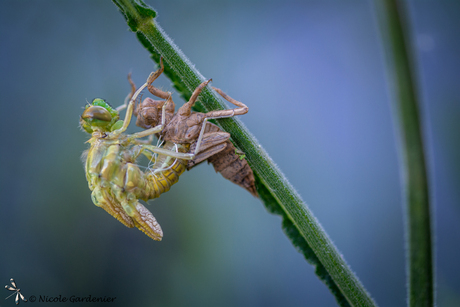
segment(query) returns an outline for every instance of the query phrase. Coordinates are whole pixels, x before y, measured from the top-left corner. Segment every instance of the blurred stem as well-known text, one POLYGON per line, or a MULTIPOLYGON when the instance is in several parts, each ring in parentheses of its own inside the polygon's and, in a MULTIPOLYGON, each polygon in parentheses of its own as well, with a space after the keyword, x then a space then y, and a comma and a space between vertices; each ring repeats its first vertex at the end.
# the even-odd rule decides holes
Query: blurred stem
MULTIPOLYGON (((309 262, 316 266, 316 273, 328 286, 341 306, 376 306, 358 279, 353 273, 318 222, 298 194, 268 155, 257 141, 237 118, 218 119, 219 126, 231 134, 233 143, 246 154, 246 158, 255 174, 257 187, 260 197, 271 212, 279 214, 283 217, 283 227, 286 233, 293 243, 305 256, 309 262)), ((153 58, 157 63, 161 55, 165 61, 165 73, 172 81, 175 88, 187 99, 192 91, 205 79, 152 18, 157 14, 141 1, 127 0, 113 0, 124 15, 132 31, 137 33, 138 38, 151 53, 153 58)), ((211 88, 207 86, 202 92, 198 106, 201 112, 219 109, 228 109, 221 99, 211 88)))
POLYGON ((386 39, 387 55, 391 86, 395 93, 395 102, 399 121, 398 130, 401 134, 400 146, 401 150, 406 209, 406 242, 408 277, 409 306, 434 306, 432 251, 432 238, 430 220, 430 208, 426 166, 420 120, 420 116, 414 76, 413 61, 410 56, 407 17, 404 13, 402 1, 392 0, 379 0, 378 7, 383 35, 386 39))

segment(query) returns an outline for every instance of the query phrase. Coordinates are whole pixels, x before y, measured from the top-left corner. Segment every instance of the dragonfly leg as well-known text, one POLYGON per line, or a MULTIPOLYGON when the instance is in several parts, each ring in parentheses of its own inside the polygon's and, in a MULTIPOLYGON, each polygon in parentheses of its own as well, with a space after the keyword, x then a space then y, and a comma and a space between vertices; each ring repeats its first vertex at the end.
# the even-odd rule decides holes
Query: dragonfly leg
POLYGON ((138 146, 142 146, 144 150, 146 150, 162 155, 169 156, 175 158, 186 160, 192 160, 195 156, 195 154, 178 152, 166 149, 151 145, 140 145, 138 146))
MULTIPOLYGON (((206 124, 209 119, 216 119, 233 117, 233 116, 246 114, 248 111, 248 107, 244 104, 232 98, 226 94, 221 90, 217 88, 213 87, 213 89, 221 95, 225 99, 235 105, 239 107, 235 109, 219 110, 209 112, 205 114, 206 118, 203 121, 201 130, 199 135, 194 154, 199 154, 201 144, 206 127, 206 124)), ((206 83, 201 83, 204 84, 206 83)))
POLYGON ((189 101, 179 108, 178 112, 177 113, 182 116, 190 116, 191 112, 191 109, 202 91, 208 84, 208 83, 212 81, 212 78, 208 80, 203 82, 195 89, 190 98, 189 101))
MULTIPOLYGON (((136 91, 136 87, 131 77, 131 73, 129 73, 127 79, 128 77, 128 82, 130 83, 131 87, 131 92, 125 97, 124 102, 124 103, 116 108, 117 111, 119 112, 127 108, 129 100, 132 98, 136 91)), ((137 117, 136 107, 134 110, 134 113, 137 117)))
MULTIPOLYGON (((198 139, 196 143, 195 152, 194 150, 194 155, 196 155, 200 152, 200 148, 202 143, 203 137, 205 133, 207 121, 210 119, 215 119, 222 118, 231 117, 234 115, 229 115, 231 116, 226 116, 208 117, 203 120, 203 121, 200 133, 198 139)), ((231 110, 227 110, 225 111, 229 111, 231 110)), ((208 112, 207 114, 209 114, 208 112)))
MULTIPOLYGON (((161 67, 156 71, 150 74, 146 82, 142 86, 137 89, 130 99, 128 104, 126 113, 124 121, 122 127, 110 133, 115 137, 126 131, 130 123, 133 114, 134 108, 135 103, 141 92, 163 72, 163 66, 162 61, 160 61, 161 67)), ((166 98, 170 99, 171 95, 169 92, 166 98)), ((155 133, 150 131, 151 132, 144 135, 144 136, 155 133)), ((164 121, 162 124, 164 125, 164 121)), ((163 113, 164 115, 164 108, 163 113)))
POLYGON ((239 107, 239 108, 224 110, 219 110, 213 111, 206 113, 206 116, 210 118, 221 118, 232 117, 238 115, 243 115, 247 113, 248 111, 248 107, 244 104, 232 98, 225 93, 220 89, 215 87, 212 87, 215 91, 221 95, 224 99, 233 104, 239 107))
POLYGON ((140 140, 136 140, 136 144, 151 144, 153 140, 153 134, 150 134, 148 138, 146 139, 140 140))
POLYGON ((163 59, 161 56, 160 61, 160 68, 154 73, 150 75, 147 81, 148 85, 147 87, 151 94, 152 94, 163 99, 168 99, 171 94, 170 92, 165 92, 153 86, 152 84, 161 74, 164 70, 163 59))
MULTIPOLYGON (((148 84, 147 87, 152 94, 162 98, 167 99, 170 94, 169 92, 165 92, 154 87, 152 84, 161 74, 164 70, 163 59, 161 56, 160 61, 160 68, 152 74, 149 77, 146 83, 148 84)), ((131 77, 131 73, 129 73, 127 77, 131 87, 131 90, 126 97, 123 104, 116 108, 117 112, 118 111, 124 110, 128 105, 129 100, 135 95, 136 91, 136 87, 131 77)), ((135 116, 137 116, 138 110, 138 106, 135 106, 133 112, 135 116)), ((136 103, 136 101, 133 102, 136 103)))
POLYGON ((111 132, 112 137, 116 137, 125 131, 128 127, 130 123, 133 114, 134 104, 134 103, 139 95, 142 91, 147 85, 147 83, 144 83, 135 93, 131 98, 128 105, 125 117, 123 122, 123 126, 120 128, 116 130, 111 132))

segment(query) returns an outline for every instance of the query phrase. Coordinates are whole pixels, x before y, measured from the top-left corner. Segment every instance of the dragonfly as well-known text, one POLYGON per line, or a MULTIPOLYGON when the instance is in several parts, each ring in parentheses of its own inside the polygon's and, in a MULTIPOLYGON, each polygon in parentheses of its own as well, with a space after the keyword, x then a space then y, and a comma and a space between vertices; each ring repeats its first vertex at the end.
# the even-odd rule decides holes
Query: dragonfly
POLYGON ((25 302, 27 302, 27 300, 21 292, 20 294, 20 290, 17 286, 13 278, 11 278, 10 281, 12 286, 5 285, 5 288, 10 291, 14 291, 12 294, 5 298, 5 300, 12 296, 16 294, 15 301, 16 305, 18 305, 20 301, 19 299, 20 299, 25 302))
MULTIPOLYGON (((160 120, 156 125, 143 131, 130 134, 125 134, 135 110, 137 114, 136 102, 143 90, 147 87, 153 95, 158 93, 151 85, 163 71, 162 63, 156 72, 151 73, 147 81, 133 93, 127 102, 117 108, 113 108, 110 104, 101 98, 97 98, 87 105, 80 119, 80 127, 92 136, 88 141, 90 148, 82 154, 82 158, 84 162, 86 175, 93 203, 106 211, 127 227, 131 228, 136 227, 154 240, 161 241, 163 234, 161 227, 153 215, 139 200, 147 201, 158 197, 169 190, 179 180, 179 176, 184 172, 189 161, 195 159, 200 152, 207 149, 208 142, 202 138, 205 133, 206 124, 201 125, 193 150, 189 144, 164 140, 156 146, 150 144, 152 135, 159 134, 165 129, 168 115, 173 114, 169 123, 174 122, 174 104, 171 98, 171 93, 160 92, 166 98, 159 107, 160 120), (145 171, 135 162, 142 155, 146 156, 151 162, 145 171), (121 121, 119 111, 126 109, 125 117, 121 121)), ((193 93, 189 101, 180 108, 176 115, 186 115, 191 113, 191 108, 202 90, 211 80, 202 83, 193 93)), ((204 120, 229 117, 247 112, 247 107, 236 109, 232 112, 214 113, 204 120)), ((228 139, 227 135, 217 135, 218 138, 228 139)), ((190 132, 180 131, 186 134, 190 132)))

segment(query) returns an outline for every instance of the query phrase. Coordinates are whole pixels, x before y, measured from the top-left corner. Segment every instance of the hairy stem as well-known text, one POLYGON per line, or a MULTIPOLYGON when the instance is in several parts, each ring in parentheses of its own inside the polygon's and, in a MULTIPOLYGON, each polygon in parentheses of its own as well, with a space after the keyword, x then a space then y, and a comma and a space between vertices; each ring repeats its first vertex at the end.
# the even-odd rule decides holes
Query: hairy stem
MULTIPOLYGON (((377 306, 358 279, 353 273, 329 238, 326 233, 295 190, 258 142, 237 118, 218 119, 217 124, 225 131, 229 132, 235 145, 244 152, 249 163, 255 174, 257 187, 260 197, 270 212, 281 215, 283 219, 283 229, 292 242, 304 255, 308 261, 316 267, 316 273, 327 285, 341 306, 377 306)), ((132 31, 136 33, 140 41, 150 52, 157 64, 161 55, 165 61, 165 73, 172 81, 175 88, 181 93, 184 98, 188 99, 192 91, 205 79, 188 59, 178 48, 154 20, 155 12, 141 1, 127 0, 113 0, 125 17, 132 31)), ((216 93, 208 86, 202 92, 199 107, 199 111, 206 112, 213 110, 227 109, 226 105, 216 93)))
POLYGON ((380 0, 378 4, 383 35, 386 40, 389 77, 390 85, 395 93, 395 107, 397 111, 399 122, 395 122, 400 136, 400 150, 406 209, 406 240, 408 283, 408 300, 409 306, 433 306, 434 302, 432 240, 428 183, 418 102, 415 83, 413 61, 410 57, 407 30, 407 22, 403 11, 402 1, 392 0, 380 0))

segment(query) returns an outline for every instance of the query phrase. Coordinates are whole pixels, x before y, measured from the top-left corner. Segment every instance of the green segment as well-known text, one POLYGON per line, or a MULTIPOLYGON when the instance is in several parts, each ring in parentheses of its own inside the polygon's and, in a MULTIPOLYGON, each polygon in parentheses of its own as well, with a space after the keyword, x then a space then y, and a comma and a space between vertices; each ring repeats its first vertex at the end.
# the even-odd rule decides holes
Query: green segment
MULTIPOLYGON (((112 118, 119 117, 118 111, 115 109, 108 103, 103 99, 99 98, 95 98, 92 102, 92 104, 90 105, 96 106, 100 106, 106 109, 111 114, 112 118)), ((88 105, 87 108, 89 107, 88 105)))
POLYGON ((103 99, 99 98, 95 98, 90 105, 86 105, 85 110, 83 114, 87 113, 99 116, 87 117, 81 117, 80 124, 83 129, 90 134, 93 133, 95 128, 96 128, 102 131, 112 131, 122 127, 123 121, 119 120, 119 112, 115 109, 103 99), (104 114, 96 108, 90 109, 95 106, 103 108, 105 110, 101 110, 106 113, 104 114), (93 109, 96 109, 92 112, 87 112, 93 109), (107 117, 105 114, 108 112, 107 117))
POLYGON ((123 120, 119 120, 111 127, 111 131, 117 130, 121 128, 123 125, 124 121, 123 120))

